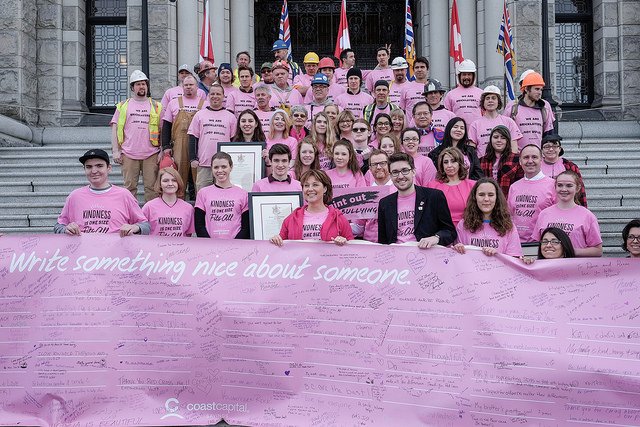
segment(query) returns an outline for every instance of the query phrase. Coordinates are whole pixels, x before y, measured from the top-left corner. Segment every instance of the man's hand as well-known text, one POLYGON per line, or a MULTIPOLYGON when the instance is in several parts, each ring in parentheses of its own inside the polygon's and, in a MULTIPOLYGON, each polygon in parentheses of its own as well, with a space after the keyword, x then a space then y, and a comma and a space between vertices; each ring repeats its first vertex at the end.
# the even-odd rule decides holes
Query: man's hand
POLYGON ((74 222, 73 222, 65 226, 65 234, 78 236, 81 234, 80 227, 74 222))
POLYGON ((132 235, 136 234, 140 232, 140 227, 137 225, 124 224, 120 229, 120 236, 123 237, 132 235))
POLYGON ((429 236, 431 237, 426 237, 421 239, 418 243, 418 247, 421 249, 428 249, 437 245, 438 245, 439 241, 439 237, 435 236, 429 236))

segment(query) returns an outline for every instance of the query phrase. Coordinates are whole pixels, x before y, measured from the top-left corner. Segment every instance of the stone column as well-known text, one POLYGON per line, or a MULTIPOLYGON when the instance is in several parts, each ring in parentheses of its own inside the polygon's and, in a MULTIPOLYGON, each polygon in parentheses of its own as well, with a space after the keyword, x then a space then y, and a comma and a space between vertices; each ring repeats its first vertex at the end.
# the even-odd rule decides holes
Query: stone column
POLYGON ((199 43, 198 30, 202 24, 202 20, 198 15, 198 4, 197 0, 180 0, 176 2, 177 4, 177 20, 178 24, 177 45, 177 56, 179 65, 186 63, 191 67, 198 61, 199 53, 199 43))
POLYGON ((28 107, 37 107, 36 30, 36 23, 37 11, 36 0, 5 0, 0 11, 0 103, 5 105, 0 106, 0 113, 32 125, 37 124, 37 110, 28 107))
POLYGON ((86 21, 85 2, 81 0, 63 0, 62 23, 63 92, 62 97, 62 126, 77 126, 83 118, 79 112, 87 110, 86 101, 86 39, 80 35, 85 33, 86 21))
POLYGON ((476 0, 457 0, 458 14, 460 22, 464 57, 466 59, 471 59, 476 65, 480 62, 478 58, 477 45, 477 28, 476 23, 477 15, 476 8, 477 4, 476 0))
MULTIPOLYGON (((619 2, 621 22, 621 26, 622 34, 619 40, 621 48, 621 63, 625 65, 622 72, 621 87, 622 95, 628 104, 637 104, 640 97, 640 9, 636 1, 631 1, 625 0, 619 2)), ((629 119, 638 120, 640 117, 640 106, 637 105, 624 108, 624 119, 629 119)), ((611 87, 615 88, 616 73, 608 71, 605 75, 605 79, 608 87, 611 80, 611 87)), ((607 22, 607 14, 605 14, 605 22, 607 22)), ((609 7, 611 13, 613 8, 609 7)))
POLYGON ((211 0, 209 3, 210 22, 212 35, 212 40, 216 65, 219 65, 220 63, 229 61, 229 56, 227 47, 228 43, 228 33, 227 26, 229 17, 228 16, 228 9, 226 0, 211 0))
POLYGON ((503 58, 496 50, 498 36, 503 13, 503 0, 484 0, 484 17, 483 21, 484 33, 484 50, 483 54, 484 58, 482 62, 484 70, 481 88, 491 84, 498 85, 504 92, 503 81, 504 69, 503 58))
POLYGON ((430 77, 438 80, 448 89, 451 85, 449 80, 450 76, 449 41, 449 5, 448 0, 431 0, 426 2, 429 9, 429 26, 428 43, 429 45, 430 77))
MULTIPOLYGON (((517 81, 521 73, 528 69, 533 69, 541 73, 542 71, 542 46, 541 5, 540 0, 520 0, 512 2, 508 5, 515 8, 515 14, 511 15, 514 33, 518 72, 517 81)), ((516 81, 516 93, 519 92, 519 87, 516 81)), ((555 22, 552 19, 550 23, 555 22)))
POLYGON ((250 51, 250 40, 251 30, 248 23, 252 21, 250 11, 250 0, 233 0, 230 4, 230 59, 234 67, 235 55, 241 51, 250 51))
POLYGON ((62 0, 37 0, 38 11, 36 24, 37 32, 37 91, 39 113, 38 126, 59 126, 61 119, 62 99, 62 60, 62 0))

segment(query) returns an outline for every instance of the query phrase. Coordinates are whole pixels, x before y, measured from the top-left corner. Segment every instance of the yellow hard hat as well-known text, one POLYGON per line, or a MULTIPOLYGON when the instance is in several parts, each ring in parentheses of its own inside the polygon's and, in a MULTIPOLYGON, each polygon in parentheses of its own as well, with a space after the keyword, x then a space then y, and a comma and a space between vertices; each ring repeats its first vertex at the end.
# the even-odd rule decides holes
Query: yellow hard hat
POLYGON ((318 64, 319 62, 319 55, 314 52, 309 52, 304 56, 303 63, 314 64, 318 64))

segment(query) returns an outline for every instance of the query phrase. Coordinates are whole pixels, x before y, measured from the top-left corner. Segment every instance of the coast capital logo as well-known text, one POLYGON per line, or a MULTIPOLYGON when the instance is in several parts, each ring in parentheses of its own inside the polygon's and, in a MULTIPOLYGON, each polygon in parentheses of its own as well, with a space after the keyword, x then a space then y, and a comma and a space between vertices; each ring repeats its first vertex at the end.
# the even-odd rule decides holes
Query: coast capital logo
POLYGON ((170 398, 166 400, 165 405, 165 409, 167 413, 160 418, 163 419, 174 417, 182 419, 184 419, 184 417, 178 413, 179 409, 179 403, 178 399, 174 398, 170 398))

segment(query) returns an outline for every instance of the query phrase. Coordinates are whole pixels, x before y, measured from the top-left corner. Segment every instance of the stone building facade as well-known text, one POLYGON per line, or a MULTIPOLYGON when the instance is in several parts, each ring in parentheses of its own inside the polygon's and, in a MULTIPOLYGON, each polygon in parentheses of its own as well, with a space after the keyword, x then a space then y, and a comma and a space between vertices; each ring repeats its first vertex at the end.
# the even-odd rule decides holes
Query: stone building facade
MULTIPOLYGON (((129 95, 125 77, 133 70, 142 68, 143 32, 148 35, 148 62, 153 96, 158 99, 165 89, 175 84, 176 69, 181 63, 196 63, 203 5, 201 0, 5 0, 0 11, 0 113, 35 126, 74 126, 86 119, 88 112, 107 114, 117 99, 129 95), (146 4, 148 21, 147 31, 143 31, 143 8, 146 4)), ((549 31, 552 80, 551 85, 558 100, 574 98, 582 102, 581 108, 596 109, 602 118, 633 120, 640 118, 640 107, 637 100, 640 95, 640 3, 636 0, 549 0, 549 31), (567 57, 575 62, 556 75, 559 60, 566 61, 567 57), (565 54, 577 44, 582 46, 583 57, 565 54), (582 86, 588 86, 589 93, 577 93, 582 86), (571 66, 581 71, 571 75, 571 66)), ((210 16, 216 62, 233 62, 236 51, 264 52, 273 41, 257 34, 255 24, 266 17, 253 15, 259 3, 263 9, 271 2, 276 16, 280 14, 281 0, 210 0, 210 16)), ((497 32, 502 14, 502 0, 457 0, 465 57, 474 60, 479 67, 478 78, 480 87, 493 82, 502 87, 502 59, 496 51, 497 32)), ((431 75, 450 87, 455 86, 455 77, 448 51, 450 0, 411 0, 418 51, 431 60, 431 75)), ((542 8, 540 0, 509 0, 519 73, 528 68, 542 70, 542 8)), ((405 0, 387 0, 387 4, 396 5, 402 14, 405 0)), ((335 34, 326 34, 327 46, 333 47, 335 34)), ((289 0, 290 14, 297 4, 306 0, 289 0)), ((259 57, 253 60, 253 66, 271 58, 259 57)), ((330 7, 337 10, 341 1, 332 0, 330 7)))

